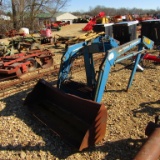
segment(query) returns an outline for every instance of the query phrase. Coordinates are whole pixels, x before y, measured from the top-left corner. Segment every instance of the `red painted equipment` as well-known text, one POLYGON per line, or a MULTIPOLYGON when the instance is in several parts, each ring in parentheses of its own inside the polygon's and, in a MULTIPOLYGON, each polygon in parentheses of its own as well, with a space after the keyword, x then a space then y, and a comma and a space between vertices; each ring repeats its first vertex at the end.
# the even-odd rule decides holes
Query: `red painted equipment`
POLYGON ((48 28, 40 30, 40 33, 42 37, 51 37, 52 36, 52 32, 51 29, 46 29, 48 28))
POLYGON ((68 20, 68 22, 62 21, 57 21, 51 24, 56 24, 61 27, 62 26, 64 26, 70 24, 68 20))
POLYGON ((13 54, 15 55, 3 57, 0 60, 0 74, 3 75, 15 75, 18 77, 25 73, 35 70, 38 66, 42 66, 40 67, 45 68, 50 67, 53 63, 53 57, 52 59, 53 54, 50 51, 46 50, 40 51, 42 50, 32 50, 32 51, 25 53, 13 54))
POLYGON ((52 23, 50 28, 53 30, 53 29, 58 31, 61 30, 61 25, 60 27, 59 23, 53 22, 55 23, 52 23))
POLYGON ((140 17, 136 17, 135 20, 137 20, 141 23, 143 21, 148 20, 152 20, 154 18, 150 16, 138 16, 140 17))
POLYGON ((160 62, 160 56, 151 55, 147 53, 146 53, 143 58, 143 59, 148 60, 152 60, 156 62, 160 62))
POLYGON ((13 29, 11 30, 5 33, 7 34, 4 34, 8 37, 21 36, 25 36, 25 34, 24 33, 20 33, 16 31, 18 30, 13 29))
POLYGON ((98 19, 104 17, 105 17, 105 13, 104 12, 100 12, 97 16, 93 17, 82 30, 85 31, 89 31, 93 29, 93 25, 95 25, 97 20, 98 19))

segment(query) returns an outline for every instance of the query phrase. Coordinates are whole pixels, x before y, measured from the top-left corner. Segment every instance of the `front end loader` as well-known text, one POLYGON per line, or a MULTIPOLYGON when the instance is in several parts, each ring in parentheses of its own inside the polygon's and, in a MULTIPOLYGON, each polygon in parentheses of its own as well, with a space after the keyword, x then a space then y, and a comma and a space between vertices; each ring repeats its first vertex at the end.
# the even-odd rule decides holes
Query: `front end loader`
POLYGON ((145 37, 142 39, 137 39, 120 46, 116 40, 110 37, 106 36, 100 36, 93 40, 91 44, 87 44, 84 42, 69 46, 65 54, 62 56, 57 83, 57 86, 55 87, 50 83, 42 79, 39 81, 31 93, 29 93, 25 100, 24 104, 25 104, 33 115, 49 127, 67 142, 75 147, 80 151, 92 145, 92 146, 99 142, 104 138, 106 130, 107 114, 107 110, 105 106, 101 102, 111 67, 117 63, 125 59, 131 58, 136 56, 134 67, 131 74, 127 88, 129 88, 132 82, 138 64, 140 59, 140 55, 145 51, 144 47, 151 48, 153 47, 153 42, 145 37), (86 82, 84 83, 78 81, 74 81, 70 73, 74 67, 74 62, 78 57, 83 57, 85 74, 86 76, 86 82), (94 59, 94 55, 98 55, 96 54, 101 53, 103 54, 103 58, 100 62, 99 69, 100 70, 96 71, 97 67, 96 67, 94 59), (130 53, 127 52, 135 46, 138 46, 138 51, 130 53))

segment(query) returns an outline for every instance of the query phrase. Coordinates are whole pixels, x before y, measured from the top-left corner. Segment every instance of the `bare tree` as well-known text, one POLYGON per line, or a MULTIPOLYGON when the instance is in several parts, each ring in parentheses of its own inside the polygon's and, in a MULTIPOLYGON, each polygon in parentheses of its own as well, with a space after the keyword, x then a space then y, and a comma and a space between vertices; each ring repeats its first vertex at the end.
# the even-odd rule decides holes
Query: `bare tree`
MULTIPOLYGON (((33 29, 35 24, 37 15, 42 12, 49 13, 52 17, 56 12, 60 11, 65 8, 70 0, 4 0, 6 1, 2 1, 2 4, 1 9, 3 6, 4 10, 2 11, 6 11, 4 5, 6 3, 8 3, 8 5, 6 5, 6 8, 10 8, 10 9, 12 12, 13 27, 16 29, 17 29, 24 26, 28 27, 31 29, 33 29)), ((158 8, 155 10, 144 10, 140 8, 134 8, 130 9, 126 8, 118 8, 120 9, 114 8, 106 8, 108 7, 97 5, 99 6, 94 7, 93 9, 91 6, 87 12, 77 11, 76 15, 78 15, 79 13, 80 16, 85 15, 94 16, 98 14, 100 12, 105 12, 107 16, 113 16, 119 14, 123 15, 124 14, 139 14, 139 15, 143 14, 143 15, 147 13, 152 14, 160 12, 160 9, 158 8)))
MULTIPOLYGON (((11 0, 12 15, 13 23, 13 27, 16 29, 23 26, 24 25, 26 25, 26 20, 28 23, 28 28, 29 26, 32 30, 33 29, 35 20, 38 13, 41 12, 48 12, 52 15, 59 11, 65 7, 69 1, 70 0, 11 0)), ((9 4, 9 1, 8 2, 9 4)))

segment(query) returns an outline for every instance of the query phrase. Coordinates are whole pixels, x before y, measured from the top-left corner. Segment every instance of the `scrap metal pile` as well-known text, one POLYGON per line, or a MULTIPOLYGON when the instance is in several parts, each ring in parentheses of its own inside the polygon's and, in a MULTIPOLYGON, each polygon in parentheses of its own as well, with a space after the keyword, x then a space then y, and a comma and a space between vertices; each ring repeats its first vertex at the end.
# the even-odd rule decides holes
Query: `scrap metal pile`
POLYGON ((40 51, 42 50, 32 50, 32 51, 25 53, 21 53, 10 56, 1 57, 0 62, 0 74, 3 75, 15 75, 18 77, 19 77, 23 74, 34 70, 40 66, 41 68, 45 68, 49 67, 53 65, 53 57, 52 59, 53 54, 50 51, 46 50, 40 51))
POLYGON ((101 35, 105 35, 105 34, 104 32, 100 32, 98 33, 93 31, 89 31, 89 32, 82 34, 79 36, 70 37, 66 36, 67 37, 63 36, 55 35, 54 39, 54 43, 56 47, 57 46, 60 44, 65 44, 65 49, 69 48, 68 47, 68 46, 82 42, 89 42, 98 37, 101 35))
POLYGON ((41 31, 41 37, 27 36, 22 36, 10 39, 8 44, 1 42, 0 51, 1 55, 0 62, 0 77, 8 76, 8 78, 15 76, 18 77, 22 76, 24 74, 34 70, 39 67, 44 68, 48 67, 53 66, 53 59, 54 53, 50 51, 49 52, 49 47, 53 46, 52 47, 52 48, 60 42, 58 41, 63 41, 66 45, 66 50, 68 46, 69 46, 83 41, 88 42, 94 39, 100 35, 104 35, 104 32, 100 33, 97 34, 92 32, 76 37, 70 39, 66 38, 62 40, 62 37, 59 37, 54 44, 53 42, 53 38, 49 32, 48 33, 48 29, 44 31, 43 30, 43 34, 41 31), (49 33, 49 35, 45 35, 48 34, 49 33))

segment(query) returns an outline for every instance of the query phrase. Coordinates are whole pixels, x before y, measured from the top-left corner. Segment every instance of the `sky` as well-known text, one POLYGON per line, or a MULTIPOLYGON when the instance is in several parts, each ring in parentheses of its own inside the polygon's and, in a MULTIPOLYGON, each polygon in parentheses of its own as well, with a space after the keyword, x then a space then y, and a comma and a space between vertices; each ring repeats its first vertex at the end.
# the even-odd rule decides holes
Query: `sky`
POLYGON ((155 11, 158 7, 160 10, 160 0, 71 0, 68 2, 68 6, 66 7, 66 11, 70 12, 79 11, 89 11, 91 6, 93 8, 94 8, 98 5, 110 8, 128 8, 130 9, 136 7, 134 8, 147 9, 155 9, 155 11))

